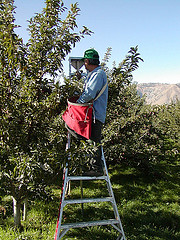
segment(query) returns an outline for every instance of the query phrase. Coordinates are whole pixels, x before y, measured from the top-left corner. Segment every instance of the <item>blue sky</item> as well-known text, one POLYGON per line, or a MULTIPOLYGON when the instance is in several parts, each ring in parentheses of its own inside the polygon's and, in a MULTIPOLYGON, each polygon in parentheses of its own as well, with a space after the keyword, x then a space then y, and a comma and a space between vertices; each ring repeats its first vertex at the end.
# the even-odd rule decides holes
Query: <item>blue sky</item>
MULTIPOLYGON (((117 65, 122 61, 127 54, 130 48, 138 45, 141 56, 144 60, 133 74, 134 80, 140 83, 154 82, 165 83, 180 83, 180 0, 78 0, 64 0, 65 5, 69 7, 71 3, 79 2, 80 14, 77 19, 78 27, 85 25, 95 33, 91 36, 88 36, 80 41, 65 60, 64 65, 64 70, 67 75, 68 73, 68 60, 69 56, 76 57, 83 56, 84 51, 89 48, 93 47, 99 52, 101 59, 103 58, 107 48, 111 46, 112 50, 111 59, 109 63, 109 67, 112 67, 112 62, 115 61, 117 65)), ((42 9, 45 5, 43 0, 15 0, 16 12, 16 23, 22 26, 16 32, 24 39, 25 43, 28 39, 27 25, 28 26, 27 20, 36 13, 42 11, 42 9)))

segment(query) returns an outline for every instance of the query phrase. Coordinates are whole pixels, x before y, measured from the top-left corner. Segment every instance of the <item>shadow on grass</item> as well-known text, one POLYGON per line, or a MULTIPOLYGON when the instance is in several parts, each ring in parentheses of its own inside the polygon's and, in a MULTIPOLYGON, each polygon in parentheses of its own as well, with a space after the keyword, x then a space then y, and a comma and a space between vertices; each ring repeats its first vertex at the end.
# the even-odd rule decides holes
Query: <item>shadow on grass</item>
MULTIPOLYGON (((109 170, 111 178, 111 181, 123 227, 127 239, 134 240, 142 240, 146 239, 151 240, 180 240, 180 213, 179 198, 180 194, 179 189, 179 173, 178 166, 168 164, 170 165, 161 165, 159 169, 161 177, 155 178, 149 175, 146 177, 134 169, 117 166, 109 170)), ((48 228, 47 230, 48 223, 54 225, 54 233, 58 214, 60 198, 60 191, 62 184, 58 188, 53 186, 54 194, 52 201, 47 202, 37 199, 31 203, 28 218, 28 222, 24 224, 26 232, 38 229, 41 233, 41 240, 48 240, 43 235, 47 234, 48 228)), ((108 219, 113 218, 113 212, 111 204, 105 203, 92 203, 90 204, 84 204, 84 213, 82 216, 82 209, 80 204, 74 205, 67 205, 64 210, 63 217, 63 222, 76 222, 108 219)), ((106 240, 117 239, 118 233, 112 226, 97 226, 85 228, 69 230, 65 236, 61 239, 67 240, 70 239, 97 240, 95 239, 106 240)), ((106 182, 104 185, 101 181, 84 182, 84 197, 98 197, 107 196, 106 182)), ((80 198, 80 190, 79 183, 72 184, 72 190, 70 198, 80 198)), ((1 225, 7 225, 8 218, 1 222, 1 225)))
POLYGON ((170 166, 163 168, 161 165, 161 178, 155 178, 149 175, 146 177, 138 172, 130 170, 129 173, 116 167, 116 171, 112 171, 111 180, 114 186, 113 190, 118 204, 120 214, 123 224, 127 239, 171 239, 175 240, 180 239, 180 223, 179 186, 178 166, 170 166))

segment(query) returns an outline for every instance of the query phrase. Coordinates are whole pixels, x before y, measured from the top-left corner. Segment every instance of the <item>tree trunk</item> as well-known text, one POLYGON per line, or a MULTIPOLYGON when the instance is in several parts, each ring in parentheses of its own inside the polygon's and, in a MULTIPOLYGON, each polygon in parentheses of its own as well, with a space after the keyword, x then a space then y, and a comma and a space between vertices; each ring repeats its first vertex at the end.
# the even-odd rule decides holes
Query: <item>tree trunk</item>
POLYGON ((13 196, 13 205, 14 219, 14 223, 16 227, 20 227, 21 225, 21 217, 20 210, 21 202, 16 200, 13 196))
POLYGON ((26 197, 24 201, 23 215, 23 221, 26 221, 27 219, 27 209, 28 201, 26 197))

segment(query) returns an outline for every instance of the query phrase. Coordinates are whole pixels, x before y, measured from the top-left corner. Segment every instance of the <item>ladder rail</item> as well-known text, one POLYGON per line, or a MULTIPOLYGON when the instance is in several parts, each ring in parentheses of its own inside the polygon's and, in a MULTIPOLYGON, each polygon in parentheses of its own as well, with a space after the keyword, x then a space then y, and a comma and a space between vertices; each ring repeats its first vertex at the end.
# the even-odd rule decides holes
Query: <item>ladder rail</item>
POLYGON ((60 210, 58 220, 58 224, 57 222, 58 226, 56 234, 55 239, 55 240, 59 240, 60 231, 61 231, 62 220, 63 208, 65 196, 66 191, 67 181, 68 168, 66 168, 65 171, 64 185, 62 191, 62 196, 60 204, 60 210))
POLYGON ((124 240, 126 240, 125 237, 124 231, 123 228, 119 214, 115 198, 114 193, 112 189, 111 181, 110 180, 107 167, 104 155, 103 147, 101 146, 102 155, 102 159, 104 163, 105 170, 107 175, 107 188, 109 189, 109 193, 110 195, 113 199, 113 203, 112 205, 114 210, 115 218, 118 219, 119 223, 119 225, 118 223, 120 229, 121 229, 124 240))
MULTIPOLYGON (((61 192, 61 198, 60 203, 59 214, 56 228, 55 239, 53 240, 59 240, 59 239, 61 228, 62 221, 63 207, 64 202, 66 193, 68 189, 67 179, 68 171, 68 163, 66 163, 64 168, 63 179, 63 184, 61 192)), ((66 148, 66 152, 70 147, 70 141, 71 137, 69 132, 68 131, 67 137, 68 141, 67 139, 66 148)), ((69 161, 70 159, 70 155, 69 153, 68 160, 69 161)), ((66 234, 65 232, 64 235, 66 234)))

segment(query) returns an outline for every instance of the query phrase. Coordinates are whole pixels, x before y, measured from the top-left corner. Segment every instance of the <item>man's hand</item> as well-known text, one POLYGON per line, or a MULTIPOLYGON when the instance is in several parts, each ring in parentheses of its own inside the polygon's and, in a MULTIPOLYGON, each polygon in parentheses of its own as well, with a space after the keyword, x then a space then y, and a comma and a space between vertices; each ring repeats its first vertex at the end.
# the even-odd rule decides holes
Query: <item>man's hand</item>
POLYGON ((80 80, 82 76, 81 74, 83 73, 79 71, 76 71, 75 76, 76 76, 78 80, 80 80))

